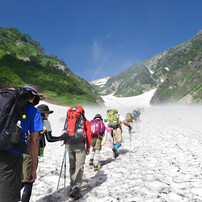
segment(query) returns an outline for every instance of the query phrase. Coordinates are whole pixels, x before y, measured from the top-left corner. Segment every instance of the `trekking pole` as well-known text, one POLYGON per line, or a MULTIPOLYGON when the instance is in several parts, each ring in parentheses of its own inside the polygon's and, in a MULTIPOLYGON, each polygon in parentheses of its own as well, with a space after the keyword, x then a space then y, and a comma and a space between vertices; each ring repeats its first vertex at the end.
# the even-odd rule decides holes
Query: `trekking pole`
POLYGON ((64 163, 66 153, 64 152, 63 158, 62 162, 61 167, 59 178, 57 188, 58 189, 60 181, 62 170, 64 163))
POLYGON ((131 143, 132 139, 131 136, 131 129, 129 128, 130 141, 130 154, 131 152, 131 143))
POLYGON ((65 202, 66 192, 66 154, 67 148, 67 144, 65 144, 65 154, 64 167, 64 202, 65 202))

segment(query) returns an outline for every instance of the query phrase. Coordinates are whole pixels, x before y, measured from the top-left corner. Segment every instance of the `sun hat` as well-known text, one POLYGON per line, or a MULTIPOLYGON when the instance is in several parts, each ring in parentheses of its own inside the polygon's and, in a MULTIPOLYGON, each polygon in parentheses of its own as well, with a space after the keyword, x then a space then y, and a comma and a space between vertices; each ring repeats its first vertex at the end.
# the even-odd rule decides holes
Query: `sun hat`
POLYGON ((94 118, 94 119, 98 118, 102 120, 103 120, 100 114, 96 114, 94 118))
POLYGON ((40 112, 41 113, 45 114, 49 114, 53 113, 53 111, 48 109, 50 108, 46 105, 44 104, 42 104, 37 107, 37 108, 40 112))

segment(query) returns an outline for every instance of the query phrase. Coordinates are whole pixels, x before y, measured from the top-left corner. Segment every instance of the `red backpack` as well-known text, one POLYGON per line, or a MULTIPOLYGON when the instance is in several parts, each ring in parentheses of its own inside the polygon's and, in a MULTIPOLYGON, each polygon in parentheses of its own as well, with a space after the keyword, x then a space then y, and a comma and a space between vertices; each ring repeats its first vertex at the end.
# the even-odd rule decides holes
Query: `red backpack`
POLYGON ((81 106, 77 106, 75 107, 71 107, 67 112, 67 118, 65 123, 65 127, 67 134, 67 143, 76 144, 81 142, 85 142, 86 140, 86 119, 84 113, 85 113, 83 108, 81 106))
POLYGON ((90 121, 91 131, 92 137, 98 137, 98 135, 103 136, 103 135, 105 131, 105 126, 102 120, 101 120, 97 118, 94 119, 90 121))

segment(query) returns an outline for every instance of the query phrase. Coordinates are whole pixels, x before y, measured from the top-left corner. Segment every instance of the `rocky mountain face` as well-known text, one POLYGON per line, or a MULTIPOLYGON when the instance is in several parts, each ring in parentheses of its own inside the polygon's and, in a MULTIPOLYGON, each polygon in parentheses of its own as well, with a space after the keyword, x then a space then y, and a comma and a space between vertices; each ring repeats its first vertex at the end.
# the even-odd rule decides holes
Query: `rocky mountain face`
POLYGON ((137 63, 132 66, 126 70, 108 80, 105 85, 96 89, 99 94, 104 95, 114 93, 114 95, 122 97, 139 95, 153 88, 157 88, 157 90, 153 97, 151 101, 152 104, 166 103, 181 102, 185 102, 198 103, 202 103, 202 76, 201 72, 202 66, 201 67, 202 47, 202 30, 197 35, 187 42, 176 46, 162 53, 157 54, 151 58, 146 60, 141 63, 137 63))

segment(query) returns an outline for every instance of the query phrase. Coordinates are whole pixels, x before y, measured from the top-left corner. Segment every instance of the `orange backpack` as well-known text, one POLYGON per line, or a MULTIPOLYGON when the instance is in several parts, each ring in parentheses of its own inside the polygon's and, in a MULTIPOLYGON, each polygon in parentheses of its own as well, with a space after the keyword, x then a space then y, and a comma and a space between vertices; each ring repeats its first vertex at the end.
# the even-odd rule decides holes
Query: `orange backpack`
POLYGON ((74 106, 76 107, 71 107, 67 112, 67 118, 65 123, 65 127, 67 134, 67 143, 76 144, 81 142, 85 142, 86 140, 86 122, 85 113, 84 109, 80 106, 74 106))

